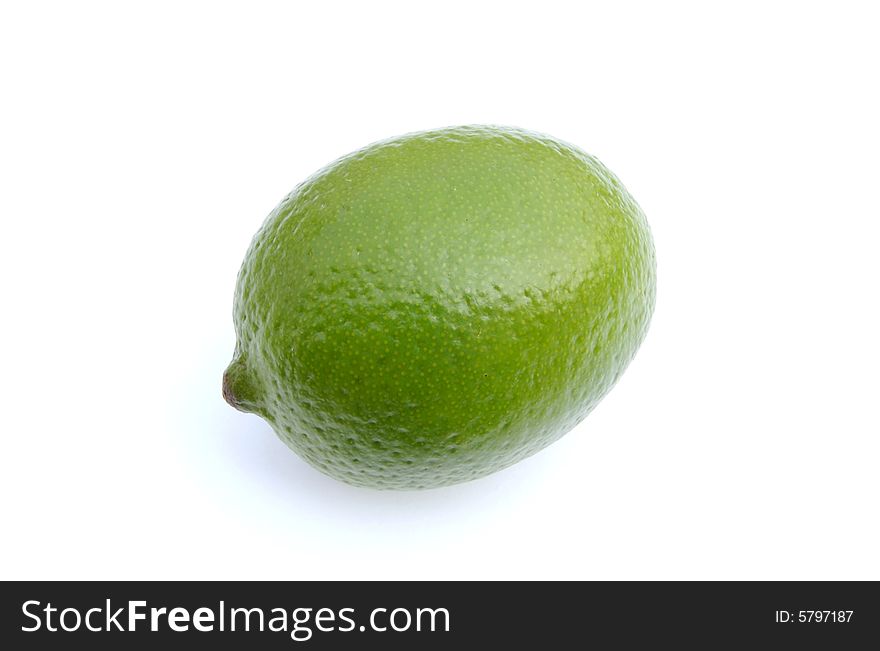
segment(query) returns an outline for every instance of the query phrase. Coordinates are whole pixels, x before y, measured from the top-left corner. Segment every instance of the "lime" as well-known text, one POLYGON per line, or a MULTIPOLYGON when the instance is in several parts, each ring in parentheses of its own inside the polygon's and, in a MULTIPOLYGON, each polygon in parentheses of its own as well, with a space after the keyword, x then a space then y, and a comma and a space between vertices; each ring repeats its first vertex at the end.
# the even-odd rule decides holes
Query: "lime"
POLYGON ((337 160, 301 184, 278 205, 255 236, 239 274, 233 308, 238 345, 223 379, 223 395, 233 407, 263 416, 286 444, 319 470, 350 484, 390 489, 421 489, 471 480, 513 464, 552 443, 582 420, 617 381, 643 340, 655 303, 655 259, 651 235, 642 211, 617 178, 595 158, 564 142, 523 129, 467 126, 409 134, 377 143, 337 160))

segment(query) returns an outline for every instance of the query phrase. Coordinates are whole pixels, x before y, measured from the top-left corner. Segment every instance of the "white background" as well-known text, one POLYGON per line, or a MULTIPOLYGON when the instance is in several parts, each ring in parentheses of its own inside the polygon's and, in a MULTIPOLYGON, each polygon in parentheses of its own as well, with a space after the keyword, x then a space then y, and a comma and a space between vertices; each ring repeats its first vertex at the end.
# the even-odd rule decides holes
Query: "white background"
POLYGON ((436 3, 7 3, 0 11, 0 264, 2 268, 2 413, 0 577, 5 578, 303 578, 880 579, 878 367, 880 117, 878 19, 870 3, 635 3, 471 2, 436 3), (649 217, 658 250, 658 306, 646 343, 616 389, 577 430, 538 455, 506 471, 469 484, 421 493, 377 492, 349 487, 317 473, 285 448, 261 419, 233 411, 220 398, 220 378, 234 345, 231 309, 235 276, 251 237, 269 211, 297 183, 326 162, 372 141, 409 131, 464 123, 510 124, 550 133, 593 152, 621 177, 649 217))

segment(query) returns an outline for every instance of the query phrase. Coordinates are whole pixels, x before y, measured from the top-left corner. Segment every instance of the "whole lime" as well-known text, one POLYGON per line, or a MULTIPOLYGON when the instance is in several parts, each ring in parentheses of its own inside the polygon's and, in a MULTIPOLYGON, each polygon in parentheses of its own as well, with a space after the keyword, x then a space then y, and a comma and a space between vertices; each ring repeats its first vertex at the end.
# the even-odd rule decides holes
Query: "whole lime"
POLYGON ((223 396, 233 407, 265 417, 285 443, 319 470, 350 484, 390 489, 420 489, 467 481, 511 465, 554 442, 584 418, 621 376, 645 335, 655 300, 655 259, 651 235, 642 211, 617 178, 594 157, 551 137, 513 128, 466 126, 410 134, 380 142, 343 157, 302 183, 270 214, 252 242, 239 275, 233 308, 238 344, 223 380, 223 396))

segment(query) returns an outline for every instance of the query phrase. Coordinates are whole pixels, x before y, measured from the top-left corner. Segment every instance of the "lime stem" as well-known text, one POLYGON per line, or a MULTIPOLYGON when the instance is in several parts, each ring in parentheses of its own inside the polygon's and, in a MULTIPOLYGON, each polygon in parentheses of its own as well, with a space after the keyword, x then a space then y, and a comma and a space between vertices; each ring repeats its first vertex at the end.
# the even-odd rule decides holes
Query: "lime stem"
POLYGON ((251 375, 245 364, 243 357, 237 355, 228 366, 223 375, 222 392, 224 400, 237 410, 245 412, 254 412, 256 407, 254 386, 251 380, 251 375))

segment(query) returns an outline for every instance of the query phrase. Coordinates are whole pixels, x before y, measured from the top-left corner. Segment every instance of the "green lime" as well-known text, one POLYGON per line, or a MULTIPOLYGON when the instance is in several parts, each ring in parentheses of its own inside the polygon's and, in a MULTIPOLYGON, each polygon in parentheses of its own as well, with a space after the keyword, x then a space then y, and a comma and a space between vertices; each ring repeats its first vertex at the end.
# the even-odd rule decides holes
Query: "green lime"
POLYGON ((564 142, 522 129, 467 126, 411 134, 379 142, 337 160, 301 184, 270 214, 252 242, 240 272, 235 297, 236 351, 223 379, 223 395, 232 406, 264 417, 288 446, 321 471, 350 484, 390 489, 421 489, 468 481, 508 466, 551 444, 581 421, 618 380, 643 339, 654 307, 655 261, 651 235, 642 211, 617 178, 595 158, 564 142))

